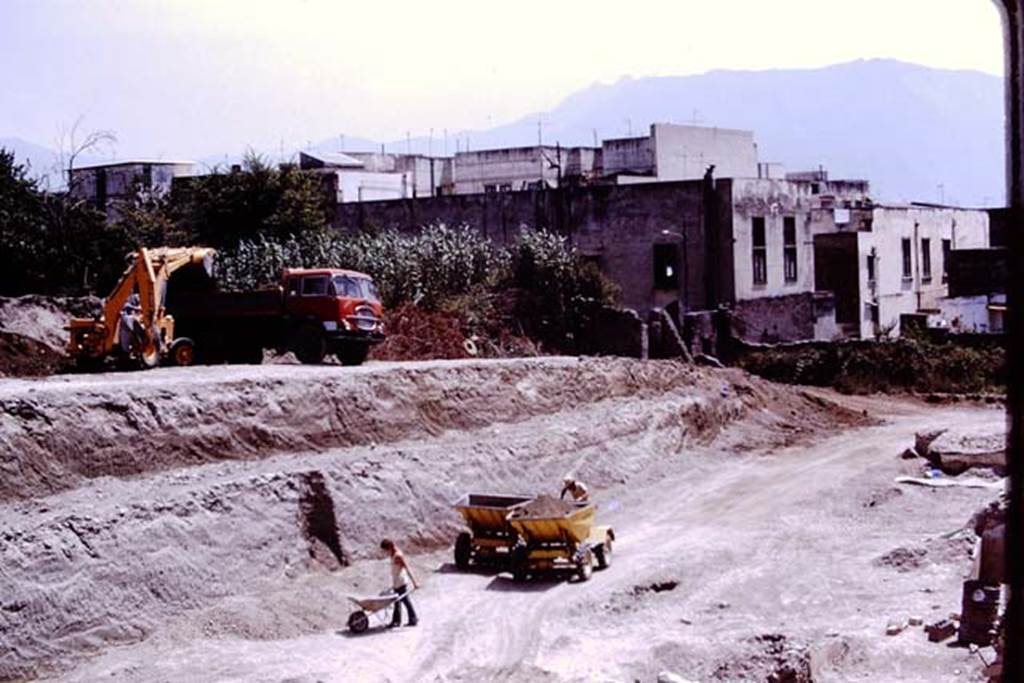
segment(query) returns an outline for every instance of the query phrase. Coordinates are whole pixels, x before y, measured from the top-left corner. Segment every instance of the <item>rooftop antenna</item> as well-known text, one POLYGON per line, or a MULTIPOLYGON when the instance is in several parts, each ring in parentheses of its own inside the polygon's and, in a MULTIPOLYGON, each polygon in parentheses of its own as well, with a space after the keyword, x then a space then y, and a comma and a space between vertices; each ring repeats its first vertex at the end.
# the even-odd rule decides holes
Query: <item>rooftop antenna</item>
POLYGON ((410 131, 406 131, 407 153, 409 155, 411 155, 411 138, 410 131))
POLYGON ((429 129, 428 144, 428 157, 432 157, 432 145, 434 130, 432 127, 429 129))
POLYGON ((444 128, 443 131, 444 145, 443 150, 444 148, 444 155, 447 156, 448 154, 448 133, 447 128, 444 128))
POLYGON ((344 152, 345 144, 345 138, 344 134, 340 134, 339 137, 339 144, 340 142, 339 152, 344 152))
POLYGON ((692 111, 692 125, 697 125, 703 122, 699 115, 700 113, 698 109, 694 108, 692 111))
POLYGON ((593 140, 593 145, 594 147, 598 147, 598 134, 596 128, 592 128, 593 140))
POLYGON ((627 117, 626 121, 627 125, 627 137, 632 137, 633 134, 632 129, 632 125, 631 118, 627 117))

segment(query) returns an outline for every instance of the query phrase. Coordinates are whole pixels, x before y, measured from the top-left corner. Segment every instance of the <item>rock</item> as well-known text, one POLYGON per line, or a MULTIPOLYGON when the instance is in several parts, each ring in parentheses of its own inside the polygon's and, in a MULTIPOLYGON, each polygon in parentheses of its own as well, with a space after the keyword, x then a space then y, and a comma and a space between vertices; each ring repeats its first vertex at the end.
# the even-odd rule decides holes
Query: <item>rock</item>
POLYGON ((923 618, 916 616, 911 616, 908 620, 908 625, 916 627, 917 626, 921 626, 923 623, 923 618))
POLYGON ((914 447, 909 447, 902 452, 900 457, 907 460, 911 459, 915 459, 921 456, 914 447))
POLYGON ((928 457, 929 450, 931 443, 944 433, 947 429, 940 429, 936 430, 931 430, 915 433, 915 443, 913 448, 921 457, 928 457))
POLYGON ((893 636, 900 634, 905 628, 905 624, 892 622, 887 625, 886 630, 886 635, 893 636))
POLYGON ((935 466, 947 474, 957 475, 973 467, 987 467, 1006 470, 1006 434, 1004 430, 994 432, 989 429, 974 427, 943 430, 936 434, 928 432, 922 442, 922 434, 918 434, 915 449, 935 466))

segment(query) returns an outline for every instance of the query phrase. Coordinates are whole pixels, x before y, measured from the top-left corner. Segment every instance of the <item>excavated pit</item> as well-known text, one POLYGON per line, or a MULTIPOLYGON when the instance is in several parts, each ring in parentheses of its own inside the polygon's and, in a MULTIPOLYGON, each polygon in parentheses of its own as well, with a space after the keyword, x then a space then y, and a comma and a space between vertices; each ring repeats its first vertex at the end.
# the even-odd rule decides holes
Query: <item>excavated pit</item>
MULTIPOLYGON (((741 421, 785 445, 817 430, 860 422, 860 416, 789 388, 771 385, 736 371, 707 370, 676 363, 604 359, 547 359, 366 365, 356 369, 285 366, 170 369, 141 373, 0 381, 0 589, 0 680, 29 678, 74 665, 81 657, 150 636, 171 618, 223 600, 376 555, 384 531, 411 551, 447 546, 462 525, 450 503, 467 490, 518 492, 556 491, 565 471, 575 471, 595 491, 627 481, 641 483, 656 478, 659 468, 683 467, 693 444, 721 443, 724 455, 749 449, 746 437, 731 442, 730 426, 741 421)), ((245 632, 251 638, 282 636, 268 626, 267 632, 245 632)))

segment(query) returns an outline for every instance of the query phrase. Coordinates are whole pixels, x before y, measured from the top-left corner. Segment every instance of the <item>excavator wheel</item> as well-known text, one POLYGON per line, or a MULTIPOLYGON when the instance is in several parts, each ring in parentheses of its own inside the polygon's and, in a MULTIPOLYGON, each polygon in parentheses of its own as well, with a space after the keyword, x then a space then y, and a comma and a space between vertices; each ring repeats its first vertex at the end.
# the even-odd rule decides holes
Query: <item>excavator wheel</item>
POLYGON ((173 341, 168 354, 168 359, 172 365, 182 367, 187 367, 195 364, 195 346, 192 340, 184 336, 173 341))

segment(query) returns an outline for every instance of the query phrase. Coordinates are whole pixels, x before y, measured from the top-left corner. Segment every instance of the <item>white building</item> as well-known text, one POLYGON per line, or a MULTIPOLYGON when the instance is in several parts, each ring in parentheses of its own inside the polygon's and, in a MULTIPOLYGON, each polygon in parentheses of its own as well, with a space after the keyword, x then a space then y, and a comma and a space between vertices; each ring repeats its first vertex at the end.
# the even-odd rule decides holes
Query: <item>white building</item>
POLYGON ((118 202, 132 198, 134 194, 148 192, 162 194, 169 192, 174 178, 193 175, 196 163, 191 161, 144 160, 137 159, 97 164, 71 169, 68 192, 71 197, 90 201, 111 218, 116 215, 118 202))
POLYGON ((710 165, 715 165, 714 175, 718 177, 758 178, 757 150, 752 131, 661 123, 651 125, 649 136, 604 140, 602 146, 601 165, 603 176, 620 176, 622 182, 649 182, 652 178, 661 181, 701 179, 710 165))

